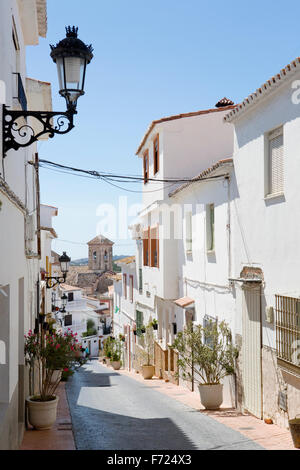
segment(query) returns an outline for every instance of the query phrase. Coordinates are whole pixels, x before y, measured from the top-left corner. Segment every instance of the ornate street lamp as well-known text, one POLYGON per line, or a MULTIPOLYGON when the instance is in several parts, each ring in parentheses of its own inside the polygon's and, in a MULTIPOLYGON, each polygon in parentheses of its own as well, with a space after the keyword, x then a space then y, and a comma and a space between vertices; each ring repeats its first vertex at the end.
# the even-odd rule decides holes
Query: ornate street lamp
POLYGON ((46 283, 46 287, 48 288, 52 288, 58 284, 64 283, 66 280, 66 276, 69 270, 69 266, 71 259, 71 258, 67 256, 66 252, 63 252, 63 255, 60 256, 59 259, 62 276, 56 277, 45 276, 46 283))
POLYGON ((67 107, 68 110, 75 110, 76 108, 78 98, 84 94, 84 89, 86 69, 87 64, 89 64, 93 57, 92 50, 92 46, 87 46, 77 37, 78 29, 73 26, 73 28, 70 27, 66 28, 66 38, 61 41, 55 46, 51 45, 51 56, 53 60, 57 65, 58 76, 60 89, 59 93, 66 99, 67 107))
POLYGON ((29 146, 43 135, 47 134, 52 138, 56 134, 66 134, 74 127, 73 120, 74 114, 77 114, 76 108, 78 98, 84 94, 84 88, 86 71, 86 67, 93 58, 93 47, 85 44, 77 37, 78 27, 66 27, 66 37, 55 46, 51 44, 51 56, 57 67, 60 91, 59 92, 66 100, 67 108, 66 112, 11 110, 3 104, 3 158, 7 153, 11 149, 17 150, 21 147, 29 146), (34 130, 27 122, 28 117, 33 118, 38 121, 40 130, 36 134, 34 130))

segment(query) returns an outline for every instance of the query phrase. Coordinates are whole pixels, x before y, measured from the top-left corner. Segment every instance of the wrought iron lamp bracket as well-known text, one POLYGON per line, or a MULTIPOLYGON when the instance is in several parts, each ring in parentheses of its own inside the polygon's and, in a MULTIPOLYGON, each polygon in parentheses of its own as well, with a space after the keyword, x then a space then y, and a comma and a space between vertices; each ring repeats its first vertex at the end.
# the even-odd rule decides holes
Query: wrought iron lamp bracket
POLYGON ((48 134, 48 138, 53 138, 55 134, 66 134, 74 127, 73 120, 74 114, 78 114, 75 108, 71 108, 64 112, 40 111, 9 110, 7 106, 3 105, 3 157, 6 157, 8 150, 12 149, 17 150, 22 147, 27 147, 36 141, 42 136, 48 134), (37 133, 27 122, 27 117, 35 119, 38 123, 40 129, 37 133), (20 122, 20 118, 23 118, 23 122, 20 122))
POLYGON ((52 288, 59 284, 64 283, 65 283, 66 279, 66 277, 65 275, 61 277, 45 277, 46 285, 47 289, 52 288))

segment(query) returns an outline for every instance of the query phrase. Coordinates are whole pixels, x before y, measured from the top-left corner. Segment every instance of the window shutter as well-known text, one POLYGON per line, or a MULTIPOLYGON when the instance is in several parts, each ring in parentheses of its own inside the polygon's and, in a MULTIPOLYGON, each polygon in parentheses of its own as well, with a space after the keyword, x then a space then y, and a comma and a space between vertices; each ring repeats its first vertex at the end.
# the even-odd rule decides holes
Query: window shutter
POLYGON ((186 251, 191 252, 192 250, 192 212, 187 212, 185 218, 186 216, 186 251))
POLYGON ((158 236, 159 238, 158 226, 151 228, 150 232, 151 260, 151 267, 158 267, 158 260, 159 252, 158 254, 159 246, 159 241, 158 236))
POLYGON ((276 133, 272 133, 269 137, 269 188, 270 194, 273 194, 283 192, 284 186, 283 156, 283 135, 281 130, 276 133))
POLYGON ((130 301, 133 302, 133 275, 130 275, 130 301))
POLYGON ((156 174, 159 170, 159 135, 157 134, 153 142, 153 151, 154 169, 154 174, 156 174))
POLYGON ((149 154, 148 150, 146 150, 143 156, 144 166, 144 183, 145 185, 148 181, 149 175, 149 154))
POLYGON ((137 335, 140 336, 141 336, 141 331, 140 331, 143 325, 143 312, 136 310, 136 325, 137 335))
POLYGON ((126 300, 127 298, 127 275, 125 274, 123 274, 123 295, 126 300))
POLYGON ((143 231, 143 256, 144 266, 148 266, 150 265, 149 260, 149 248, 150 250, 149 243, 149 228, 147 228, 147 229, 143 231))

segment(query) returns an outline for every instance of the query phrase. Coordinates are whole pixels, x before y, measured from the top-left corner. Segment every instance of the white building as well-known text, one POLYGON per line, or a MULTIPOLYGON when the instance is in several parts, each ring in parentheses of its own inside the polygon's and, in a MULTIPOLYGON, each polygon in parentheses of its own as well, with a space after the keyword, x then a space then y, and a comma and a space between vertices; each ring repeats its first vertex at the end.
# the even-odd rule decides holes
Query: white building
MULTIPOLYGON (((231 232, 235 230, 231 222, 231 213, 233 209, 233 201, 236 196, 236 186, 232 159, 225 159, 216 163, 195 177, 193 181, 182 185, 169 194, 171 200, 182 208, 182 238, 177 241, 177 256, 178 291, 179 297, 165 313, 165 317, 158 315, 159 323, 158 337, 163 345, 173 344, 177 331, 182 330, 189 320, 193 320, 194 324, 205 325, 208 321, 219 322, 224 320, 229 326, 234 337, 236 329, 235 300, 234 289, 231 279, 232 255, 232 247, 231 232)), ((235 406, 235 386, 234 377, 224 379, 224 402, 228 406, 235 406)), ((169 354, 168 375, 171 380, 174 369, 174 353, 170 349, 169 354)))
POLYGON ((36 145, 17 150, 8 150, 6 157, 2 153, 3 131, 2 108, 4 104, 14 110, 26 109, 26 101, 29 107, 39 98, 40 110, 48 110, 50 88, 50 84, 26 79, 26 46, 38 44, 40 36, 45 37, 47 29, 46 0, 34 0, 27 2, 19 0, 6 0, 0 2, 0 95, 1 109, 0 120, 1 134, 0 157, 0 327, 0 449, 16 449, 23 438, 25 411, 25 397, 28 392, 28 382, 24 364, 24 335, 30 328, 34 329, 34 321, 37 314, 37 301, 39 285, 39 259, 41 255, 38 218, 39 196, 37 189, 38 176, 34 166, 29 164, 29 161, 35 161, 36 145))
POLYGON ((119 260, 115 263, 122 268, 122 273, 112 277, 114 280, 114 304, 113 327, 113 331, 114 337, 119 338, 120 335, 125 336, 123 364, 125 368, 131 370, 134 364, 135 346, 138 337, 134 333, 138 325, 136 323, 136 309, 137 287, 137 273, 135 256, 131 256, 119 260))
POLYGON ((58 328, 60 325, 63 332, 69 329, 77 336, 79 343, 84 347, 88 346, 92 356, 97 356, 102 342, 111 332, 110 328, 111 324, 111 311, 109 305, 110 299, 102 300, 82 295, 82 289, 78 287, 72 286, 62 283, 59 288, 59 292, 54 301, 56 306, 61 309, 56 314, 58 328), (94 323, 95 334, 90 336, 86 336, 87 328, 89 319, 94 323), (61 311, 63 305, 61 298, 64 294, 67 298, 65 306, 65 311, 61 311))
POLYGON ((235 260, 233 270, 236 286, 237 317, 241 324, 243 366, 241 371, 243 379, 240 392, 244 407, 259 418, 266 417, 286 427, 288 418, 293 419, 300 411, 300 276, 299 267, 300 247, 299 243, 300 223, 298 215, 300 199, 298 176, 300 172, 300 113, 299 94, 300 62, 298 58, 265 83, 226 116, 225 121, 234 125, 234 162, 238 192, 234 207, 235 230, 233 247, 235 260))
MULTIPOLYGON (((136 301, 136 320, 142 317, 142 322, 145 326, 154 318, 158 320, 158 328, 155 355, 158 362, 156 366, 156 374, 170 380, 174 380, 174 359, 169 347, 176 330, 182 328, 185 322, 184 314, 174 302, 184 296, 188 286, 188 279, 224 286, 229 290, 228 279, 227 253, 220 263, 222 267, 220 271, 213 261, 214 253, 204 252, 203 232, 194 245, 199 252, 194 260, 186 256, 186 250, 183 246, 184 237, 183 226, 185 196, 181 201, 181 194, 186 194, 186 190, 181 192, 178 201, 169 194, 200 173, 205 172, 215 164, 231 157, 233 152, 233 129, 224 125, 223 119, 227 112, 233 108, 233 103, 224 98, 212 109, 168 117, 152 122, 142 140, 136 154, 144 161, 143 209, 140 214, 140 225, 136 225, 132 228, 133 238, 137 240, 137 253, 136 257, 138 286, 136 301), (149 185, 149 179, 155 180, 149 185), (205 270, 203 264, 206 260, 205 270)), ((200 218, 206 217, 206 205, 216 204, 222 230, 218 244, 218 250, 227 252, 226 222, 228 197, 227 193, 220 183, 198 183, 190 188, 186 199, 188 203, 200 202, 201 206, 200 218), (214 188, 218 188, 215 195, 214 188)), ((201 321, 204 314, 210 308, 205 309, 193 290, 193 297, 197 302, 195 321, 201 321)), ((215 305, 212 315, 217 315, 215 305)), ((213 174, 219 173, 216 167, 213 174)))

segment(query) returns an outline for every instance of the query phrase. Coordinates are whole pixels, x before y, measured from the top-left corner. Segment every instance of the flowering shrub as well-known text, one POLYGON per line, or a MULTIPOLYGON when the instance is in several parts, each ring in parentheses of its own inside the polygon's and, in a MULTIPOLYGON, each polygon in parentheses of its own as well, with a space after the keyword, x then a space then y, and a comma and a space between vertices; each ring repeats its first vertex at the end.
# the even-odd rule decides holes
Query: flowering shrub
POLYGON ((32 368, 36 362, 39 369, 39 396, 35 398, 41 401, 47 401, 52 399, 59 384, 61 376, 55 377, 54 371, 69 371, 77 365, 82 365, 84 362, 81 357, 77 357, 78 345, 77 334, 68 329, 65 334, 53 333, 46 334, 43 332, 35 335, 30 329, 27 336, 25 334, 25 362, 32 368))

